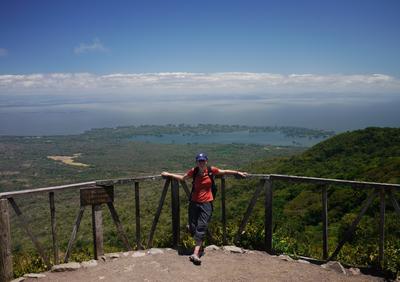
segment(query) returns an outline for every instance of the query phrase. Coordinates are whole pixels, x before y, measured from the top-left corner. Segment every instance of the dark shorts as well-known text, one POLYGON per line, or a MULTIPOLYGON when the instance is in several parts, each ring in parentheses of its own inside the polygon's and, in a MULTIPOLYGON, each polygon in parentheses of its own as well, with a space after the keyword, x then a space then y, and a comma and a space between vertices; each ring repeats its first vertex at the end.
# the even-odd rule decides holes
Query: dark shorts
POLYGON ((210 222, 213 210, 213 206, 212 202, 200 203, 190 201, 189 206, 189 223, 190 231, 192 235, 196 241, 203 241, 207 231, 208 223, 210 222))

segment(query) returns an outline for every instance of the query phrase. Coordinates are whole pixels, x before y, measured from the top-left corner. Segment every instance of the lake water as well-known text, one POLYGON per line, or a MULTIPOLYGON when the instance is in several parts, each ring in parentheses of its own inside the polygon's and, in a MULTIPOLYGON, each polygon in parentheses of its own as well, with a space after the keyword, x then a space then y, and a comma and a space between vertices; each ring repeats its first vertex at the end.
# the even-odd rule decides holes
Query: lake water
POLYGON ((165 144, 185 144, 189 143, 194 144, 208 144, 212 143, 225 144, 237 143, 248 144, 273 145, 278 146, 291 146, 310 147, 326 139, 326 138, 293 137, 289 137, 280 132, 260 132, 238 131, 237 132, 204 134, 193 134, 189 135, 179 134, 165 134, 160 136, 150 135, 139 135, 131 137, 130 140, 136 141, 165 144))
MULTIPOLYGON (((108 98, 84 97, 80 98, 74 97, 67 98, 54 95, 39 97, 9 95, 0 93, 0 135, 21 135, 28 136, 78 134, 92 128, 96 128, 151 124, 159 125, 184 123, 189 124, 207 123, 214 124, 236 124, 254 126, 290 126, 330 130, 338 132, 363 128, 369 126, 379 126, 398 127, 400 123, 400 97, 384 103, 375 101, 362 103, 358 102, 350 105, 339 103, 316 105, 312 104, 270 103, 254 100, 219 100, 207 99, 178 101, 170 100, 138 100, 132 101, 128 99, 108 98)), ((244 133, 233 133, 211 136, 188 137, 176 136, 163 137, 160 141, 149 137, 151 142, 181 142, 185 143, 202 142, 237 142, 267 144, 274 144, 282 142, 290 146, 293 141, 305 145, 311 145, 322 140, 308 140, 308 138, 288 138, 278 133, 259 133, 251 135, 244 133)))

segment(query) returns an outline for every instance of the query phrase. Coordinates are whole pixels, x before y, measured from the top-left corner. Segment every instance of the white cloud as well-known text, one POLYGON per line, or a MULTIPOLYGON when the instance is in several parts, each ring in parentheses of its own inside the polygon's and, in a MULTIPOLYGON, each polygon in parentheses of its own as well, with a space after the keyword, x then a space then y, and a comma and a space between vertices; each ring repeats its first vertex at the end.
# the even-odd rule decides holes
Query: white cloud
POLYGON ((4 57, 8 55, 8 50, 4 48, 0 48, 0 57, 4 57))
POLYGON ((97 37, 90 43, 80 43, 80 45, 74 48, 74 53, 77 54, 81 54, 91 52, 104 52, 108 51, 108 50, 97 37))
POLYGON ((271 101, 296 101, 300 99, 306 102, 323 100, 337 101, 341 99, 357 99, 400 96, 400 79, 395 77, 383 74, 324 75, 312 74, 285 74, 237 72, 210 73, 167 72, 169 73, 116 73, 101 75, 86 73, 56 73, 20 75, 0 75, 0 95, 37 94, 44 93, 67 96, 86 94, 98 96, 119 95, 140 99, 157 98, 162 100, 181 99, 190 100, 203 98, 208 99, 267 99, 271 101))

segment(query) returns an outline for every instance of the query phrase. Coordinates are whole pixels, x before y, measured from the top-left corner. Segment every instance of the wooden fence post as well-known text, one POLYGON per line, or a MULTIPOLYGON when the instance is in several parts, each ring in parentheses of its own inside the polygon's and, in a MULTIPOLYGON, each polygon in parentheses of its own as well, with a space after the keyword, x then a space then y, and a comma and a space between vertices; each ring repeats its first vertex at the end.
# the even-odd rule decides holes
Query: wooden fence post
POLYGON ((154 218, 151 228, 147 243, 147 248, 151 248, 153 244, 153 239, 154 235, 157 225, 162 209, 166 196, 171 180, 172 179, 168 177, 165 182, 161 197, 160 198, 159 204, 155 215, 154 218))
POLYGON ((260 194, 263 189, 264 181, 260 181, 260 183, 253 195, 247 209, 242 221, 241 221, 238 232, 237 233, 235 237, 235 242, 238 242, 242 233, 245 229, 247 223, 253 210, 257 200, 260 194))
POLYGON ((17 204, 13 198, 8 198, 8 200, 13 208, 16 214, 22 228, 30 238, 39 253, 47 267, 48 269, 50 266, 50 262, 44 249, 36 237, 33 233, 28 223, 28 221, 22 213, 20 209, 17 204))
POLYGON ((0 282, 6 282, 12 280, 13 276, 12 254, 11 249, 11 245, 10 222, 8 206, 8 199, 0 199, 0 282))
POLYGON ((50 192, 49 195, 50 210, 51 216, 51 224, 52 234, 53 248, 53 252, 54 264, 59 264, 59 253, 57 235, 56 221, 55 212, 55 207, 54 196, 54 192, 50 192))
POLYGON ((180 239, 180 213, 179 192, 179 184, 177 180, 176 179, 172 179, 171 184, 171 198, 172 218, 172 222, 173 242, 173 246, 174 248, 178 248, 179 243, 180 239))
POLYGON ((380 192, 380 213, 379 232, 379 265, 382 269, 383 268, 384 262, 384 247, 385 235, 384 231, 385 221, 385 189, 381 187, 380 192))
POLYGON ((142 249, 141 240, 140 220, 140 199, 139 194, 139 182, 135 182, 135 205, 135 212, 136 230, 136 242, 137 248, 138 250, 142 249))
POLYGON ((127 250, 132 251, 132 249, 129 243, 128 237, 124 231, 123 227, 120 220, 115 208, 112 202, 108 202, 107 205, 111 214, 111 216, 113 220, 117 230, 117 233, 120 238, 123 242, 127 250))
POLYGON ((323 260, 327 260, 328 258, 328 212, 327 193, 327 188, 328 187, 324 186, 322 188, 322 213, 323 233, 323 260))
POLYGON ((92 205, 92 228, 93 232, 94 254, 94 259, 98 260, 97 259, 101 256, 104 255, 103 240, 103 236, 102 215, 102 211, 100 203, 99 205, 92 205))
POLYGON ((72 249, 73 244, 76 238, 77 233, 79 229, 81 220, 82 219, 85 208, 85 206, 81 206, 77 217, 75 223, 73 227, 73 230, 68 244, 67 249, 65 253, 64 259, 64 263, 67 263, 69 259, 70 254, 72 249))
POLYGON ((343 246, 352 236, 363 215, 364 215, 368 208, 371 204, 373 200, 376 195, 376 191, 375 188, 364 202, 360 212, 356 218, 352 223, 349 228, 344 234, 342 239, 339 243, 335 250, 328 259, 328 261, 330 261, 337 256, 337 255, 343 246))
POLYGON ((270 178, 266 178, 264 183, 265 193, 265 250, 270 254, 272 254, 272 234, 273 230, 272 225, 272 200, 273 194, 272 179, 270 178))
POLYGON ((225 202, 226 198, 225 187, 226 183, 225 182, 225 177, 222 177, 221 180, 221 209, 222 209, 221 213, 221 217, 223 232, 223 244, 226 245, 227 245, 227 234, 226 215, 226 209, 225 202))

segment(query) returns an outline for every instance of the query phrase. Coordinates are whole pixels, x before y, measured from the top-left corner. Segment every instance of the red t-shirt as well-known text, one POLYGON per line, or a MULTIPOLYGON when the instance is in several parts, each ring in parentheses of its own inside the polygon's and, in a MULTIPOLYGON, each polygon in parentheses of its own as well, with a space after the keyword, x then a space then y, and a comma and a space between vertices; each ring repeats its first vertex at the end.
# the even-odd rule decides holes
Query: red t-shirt
MULTIPOLYGON (((211 190, 212 185, 212 181, 208 175, 208 170, 206 167, 205 170, 202 175, 198 174, 195 178, 194 189, 191 200, 200 203, 213 201, 212 188, 211 190)), ((219 169, 215 167, 211 167, 212 173, 213 175, 217 175, 219 173, 219 169)), ((191 178, 193 178, 194 168, 191 168, 187 173, 187 175, 191 178)))

